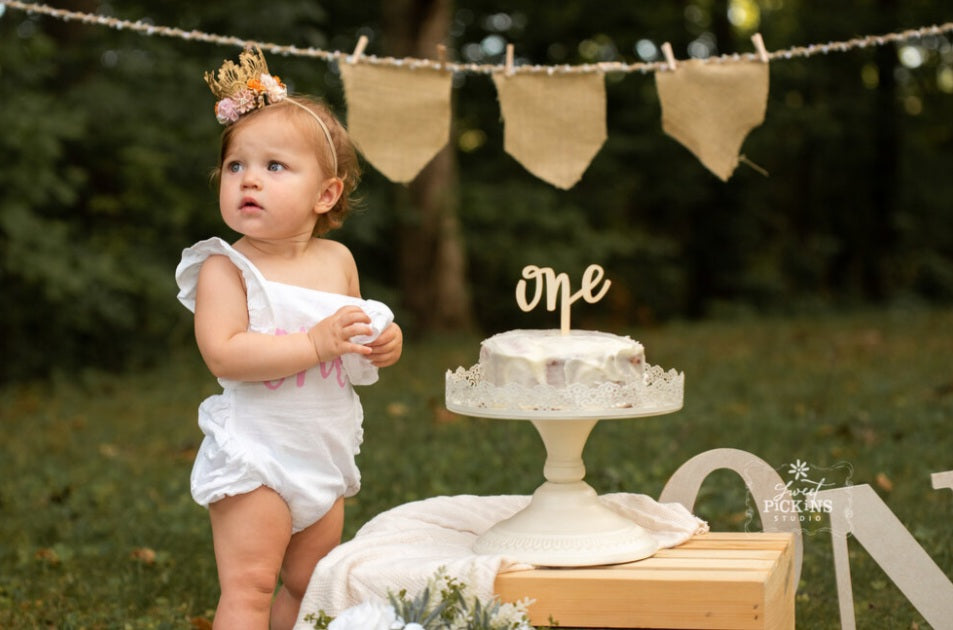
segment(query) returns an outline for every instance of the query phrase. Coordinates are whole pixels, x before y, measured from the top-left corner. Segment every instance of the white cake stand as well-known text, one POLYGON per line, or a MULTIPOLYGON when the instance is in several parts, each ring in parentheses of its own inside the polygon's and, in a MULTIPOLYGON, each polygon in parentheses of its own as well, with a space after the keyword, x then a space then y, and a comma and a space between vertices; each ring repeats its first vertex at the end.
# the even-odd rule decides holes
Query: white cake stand
POLYGON ((496 524, 477 539, 473 549, 479 554, 501 554, 513 559, 541 566, 568 567, 589 566, 629 562, 649 557, 657 551, 658 543, 648 531, 604 505, 593 488, 584 481, 585 469, 582 454, 590 433, 599 420, 650 417, 674 412, 682 408, 683 374, 656 372, 663 377, 663 387, 650 390, 629 406, 597 409, 525 409, 513 404, 512 390, 499 397, 505 401, 489 407, 486 398, 495 399, 493 387, 479 381, 479 376, 459 370, 456 374, 447 373, 447 409, 468 416, 531 421, 540 435, 547 453, 543 473, 546 481, 535 491, 528 506, 511 517, 496 524))

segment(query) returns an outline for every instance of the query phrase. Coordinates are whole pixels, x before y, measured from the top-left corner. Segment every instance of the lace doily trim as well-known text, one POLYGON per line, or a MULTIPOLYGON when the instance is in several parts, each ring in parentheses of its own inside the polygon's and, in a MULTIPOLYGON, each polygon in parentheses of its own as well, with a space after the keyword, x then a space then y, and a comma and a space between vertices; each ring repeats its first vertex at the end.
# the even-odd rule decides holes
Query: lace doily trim
POLYGON ((622 384, 604 383, 597 385, 574 384, 564 387, 544 385, 525 386, 511 383, 504 386, 498 386, 484 380, 482 367, 479 363, 468 369, 460 368, 446 373, 446 401, 448 406, 465 409, 525 412, 534 411, 563 411, 630 410, 634 413, 649 412, 655 409, 671 410, 682 406, 684 386, 684 374, 673 369, 666 371, 658 366, 646 365, 643 381, 622 384))

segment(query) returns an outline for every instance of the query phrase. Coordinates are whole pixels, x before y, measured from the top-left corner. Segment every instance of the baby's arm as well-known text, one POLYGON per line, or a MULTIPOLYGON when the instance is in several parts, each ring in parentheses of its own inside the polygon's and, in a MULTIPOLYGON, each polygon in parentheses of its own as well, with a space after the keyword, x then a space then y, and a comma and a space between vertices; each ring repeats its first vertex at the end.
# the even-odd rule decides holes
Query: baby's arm
POLYGON ((257 381, 281 378, 307 369, 322 361, 328 361, 344 353, 353 352, 367 355, 373 352, 370 348, 349 342, 350 337, 370 333, 369 318, 358 307, 346 307, 320 322, 309 331, 284 335, 274 335, 250 332, 245 289, 239 270, 224 256, 211 256, 203 264, 199 274, 195 311, 195 331, 198 347, 209 369, 215 376, 234 380, 257 381))

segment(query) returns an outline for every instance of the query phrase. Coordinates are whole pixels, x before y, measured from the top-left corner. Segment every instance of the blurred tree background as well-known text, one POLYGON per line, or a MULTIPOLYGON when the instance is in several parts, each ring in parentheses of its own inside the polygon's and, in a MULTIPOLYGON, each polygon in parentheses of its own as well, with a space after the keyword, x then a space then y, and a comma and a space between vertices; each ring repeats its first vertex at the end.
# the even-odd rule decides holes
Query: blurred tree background
MULTIPOLYGON (((504 152, 499 108, 489 76, 469 74, 455 76, 452 146, 408 188, 391 184, 368 166, 362 186, 366 208, 333 236, 350 245, 362 270, 363 293, 394 304, 408 334, 475 325, 485 332, 517 326, 555 326, 553 313, 519 313, 511 294, 523 266, 532 263, 567 271, 575 279, 590 262, 602 264, 615 284, 604 302, 576 313, 575 323, 625 328, 681 317, 703 317, 750 310, 775 312, 909 301, 953 302, 953 39, 949 33, 890 45, 773 62, 766 122, 750 134, 741 151, 771 173, 767 178, 743 164, 727 184, 716 179, 683 147, 664 134, 652 75, 607 75, 609 139, 574 189, 560 191, 533 177, 504 152), (435 254, 443 233, 461 250, 435 254)), ((0 6, 0 258, 2 357, 0 381, 30 378, 86 366, 128 370, 160 359, 174 346, 191 342, 191 316, 178 303, 172 274, 182 248, 211 234, 230 238, 218 215, 215 189, 209 182, 220 131, 202 75, 238 49, 66 22, 0 6)), ((519 62, 549 64, 656 60, 661 43, 670 40, 679 58, 751 51, 750 34, 762 32, 769 51, 948 22, 951 13, 926 0, 847 0, 834 4, 808 0, 693 0, 647 3, 410 0, 376 2, 231 1, 211 3, 73 0, 55 3, 62 8, 295 46, 350 51, 362 33, 371 39, 366 53, 432 55, 419 50, 443 38, 453 60, 501 64, 506 43, 514 43, 519 62)), ((346 119, 342 87, 335 65, 306 58, 271 56, 269 65, 297 92, 323 94, 346 119)))

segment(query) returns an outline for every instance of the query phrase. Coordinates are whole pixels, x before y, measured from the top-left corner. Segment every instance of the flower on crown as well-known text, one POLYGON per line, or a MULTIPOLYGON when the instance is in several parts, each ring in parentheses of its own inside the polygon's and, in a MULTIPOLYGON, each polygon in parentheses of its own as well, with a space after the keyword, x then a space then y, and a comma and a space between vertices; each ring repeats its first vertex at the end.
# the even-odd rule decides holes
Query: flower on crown
POLYGON ((204 77, 211 91, 218 100, 215 105, 215 114, 218 121, 225 126, 236 122, 242 115, 287 98, 287 89, 279 77, 269 74, 266 62, 260 48, 244 50, 240 55, 238 64, 227 59, 215 74, 206 71, 204 77))

